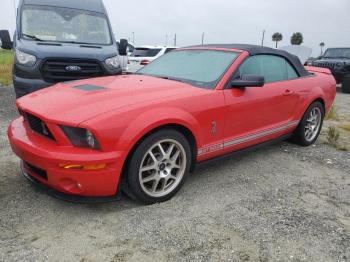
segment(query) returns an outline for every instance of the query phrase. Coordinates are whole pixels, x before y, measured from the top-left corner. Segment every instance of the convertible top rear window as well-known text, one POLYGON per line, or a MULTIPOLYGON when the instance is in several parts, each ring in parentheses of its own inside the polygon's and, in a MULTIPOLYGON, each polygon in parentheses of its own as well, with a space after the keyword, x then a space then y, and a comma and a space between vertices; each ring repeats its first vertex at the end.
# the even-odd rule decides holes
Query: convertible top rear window
POLYGON ((156 60, 136 73, 140 74, 147 75, 181 81, 191 84, 198 87, 211 89, 215 87, 221 78, 237 57, 238 57, 239 53, 226 51, 206 50, 177 50, 170 52, 156 60))

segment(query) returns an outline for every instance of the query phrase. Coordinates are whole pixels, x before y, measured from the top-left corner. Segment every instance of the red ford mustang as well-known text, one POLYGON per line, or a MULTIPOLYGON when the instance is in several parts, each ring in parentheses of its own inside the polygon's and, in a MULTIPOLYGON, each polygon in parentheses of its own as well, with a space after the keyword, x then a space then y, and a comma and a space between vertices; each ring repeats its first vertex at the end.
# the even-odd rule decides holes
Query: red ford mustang
POLYGON ((210 45, 178 49, 158 59, 133 75, 107 77, 62 83, 19 99, 17 105, 21 116, 9 125, 8 134, 13 151, 21 158, 23 175, 31 181, 41 185, 57 196, 74 201, 110 200, 116 198, 122 190, 137 200, 147 204, 168 200, 178 191, 195 164, 201 162, 272 141, 290 138, 304 147, 314 143, 320 133, 325 113, 330 109, 336 94, 336 83, 329 70, 319 68, 303 67, 296 57, 282 51, 250 45, 210 45))

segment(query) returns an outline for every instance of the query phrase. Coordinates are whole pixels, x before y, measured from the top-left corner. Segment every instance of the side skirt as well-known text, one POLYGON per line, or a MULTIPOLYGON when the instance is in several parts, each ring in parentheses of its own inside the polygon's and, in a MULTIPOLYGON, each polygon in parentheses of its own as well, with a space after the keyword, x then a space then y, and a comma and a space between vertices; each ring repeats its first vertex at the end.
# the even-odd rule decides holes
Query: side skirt
POLYGON ((202 168, 206 168, 204 167, 210 166, 218 162, 232 158, 235 156, 248 153, 256 150, 260 148, 278 143, 288 139, 289 138, 294 134, 290 133, 274 139, 249 147, 240 150, 234 151, 224 155, 220 156, 207 160, 199 162, 197 162, 193 170, 194 171, 197 169, 202 168))

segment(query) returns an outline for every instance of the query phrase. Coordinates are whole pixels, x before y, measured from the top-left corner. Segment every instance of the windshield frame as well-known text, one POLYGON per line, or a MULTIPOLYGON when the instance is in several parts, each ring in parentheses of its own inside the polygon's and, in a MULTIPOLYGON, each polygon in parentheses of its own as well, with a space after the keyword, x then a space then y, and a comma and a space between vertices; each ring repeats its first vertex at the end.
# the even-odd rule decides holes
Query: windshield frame
POLYGON ((197 84, 201 81, 190 80, 190 79, 179 78, 172 76, 161 75, 149 74, 142 73, 141 71, 148 67, 148 65, 138 70, 135 74, 149 76, 163 79, 167 79, 180 82, 189 84, 195 87, 211 90, 215 90, 220 82, 233 65, 237 60, 241 54, 241 52, 234 50, 209 49, 204 49, 200 48, 196 49, 191 49, 193 48, 188 49, 184 48, 186 49, 176 49, 161 56, 154 60, 153 62, 157 61, 158 59, 162 59, 163 57, 176 52, 191 51, 200 51, 217 52, 230 53, 234 53, 237 55, 236 56, 223 71, 221 75, 215 80, 211 82, 200 82, 203 84, 197 84))
POLYGON ((350 59, 350 55, 348 56, 330 56, 326 55, 328 51, 341 50, 348 50, 349 54, 350 52, 350 48, 331 48, 327 49, 323 55, 324 58, 345 58, 350 59))
POLYGON ((108 29, 109 43, 102 44, 100 43, 90 43, 77 41, 71 40, 73 41, 69 41, 47 40, 40 40, 40 42, 59 43, 64 43, 81 44, 85 45, 106 46, 110 46, 114 45, 115 40, 114 40, 110 23, 108 16, 104 13, 87 10, 74 8, 62 7, 58 7, 47 5, 40 5, 26 4, 21 7, 19 21, 19 31, 18 38, 23 40, 36 42, 39 40, 32 39, 23 35, 23 29, 22 31, 23 21, 23 13, 26 9, 26 7, 33 7, 38 8, 38 10, 41 8, 50 8, 54 9, 57 8, 71 10, 84 11, 97 16, 105 19, 107 24, 108 29))

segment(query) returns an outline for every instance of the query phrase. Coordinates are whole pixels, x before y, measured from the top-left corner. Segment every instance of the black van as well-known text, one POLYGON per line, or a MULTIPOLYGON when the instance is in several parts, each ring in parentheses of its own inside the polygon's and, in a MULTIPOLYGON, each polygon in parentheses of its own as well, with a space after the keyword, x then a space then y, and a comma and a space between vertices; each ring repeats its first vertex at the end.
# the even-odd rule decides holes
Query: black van
POLYGON ((13 70, 13 82, 17 98, 32 92, 49 86, 55 83, 102 76, 122 74, 122 70, 119 55, 126 55, 128 42, 124 39, 117 43, 112 32, 107 13, 102 0, 20 0, 17 12, 16 29, 12 43, 8 30, 0 30, 1 48, 6 49, 14 49, 15 59, 13 70))

